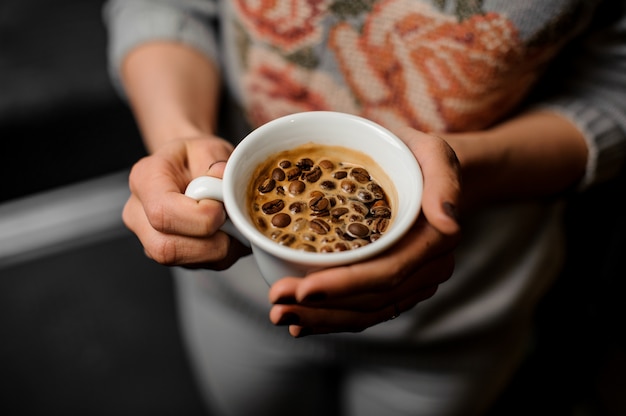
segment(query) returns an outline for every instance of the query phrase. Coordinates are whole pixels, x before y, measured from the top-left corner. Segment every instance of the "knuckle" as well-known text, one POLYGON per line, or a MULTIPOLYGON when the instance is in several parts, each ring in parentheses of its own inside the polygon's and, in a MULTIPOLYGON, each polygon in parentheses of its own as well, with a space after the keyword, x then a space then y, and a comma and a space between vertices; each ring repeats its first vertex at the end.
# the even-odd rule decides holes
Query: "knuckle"
POLYGON ((145 214, 151 226, 157 231, 162 232, 166 232, 168 228, 168 222, 164 207, 158 204, 148 204, 144 206, 145 214))
POLYGON ((207 203, 200 203, 201 211, 201 217, 203 220, 199 222, 196 226, 196 231, 200 233, 200 235, 210 235, 215 233, 219 228, 222 224, 216 219, 223 217, 222 210, 223 208, 214 201, 207 201, 207 203))
POLYGON ((218 235, 216 235, 215 244, 212 245, 210 250, 208 250, 211 254, 212 260, 215 261, 222 260, 227 257, 232 243, 228 237, 225 233, 221 233, 218 235))
POLYGON ((179 264, 178 251, 176 243, 170 239, 166 238, 158 238, 153 240, 149 246, 145 248, 148 256, 158 263, 163 265, 170 266, 179 264))
POLYGON ((145 168, 148 163, 148 157, 143 157, 133 164, 130 170, 128 180, 132 190, 133 184, 141 182, 141 173, 145 168))

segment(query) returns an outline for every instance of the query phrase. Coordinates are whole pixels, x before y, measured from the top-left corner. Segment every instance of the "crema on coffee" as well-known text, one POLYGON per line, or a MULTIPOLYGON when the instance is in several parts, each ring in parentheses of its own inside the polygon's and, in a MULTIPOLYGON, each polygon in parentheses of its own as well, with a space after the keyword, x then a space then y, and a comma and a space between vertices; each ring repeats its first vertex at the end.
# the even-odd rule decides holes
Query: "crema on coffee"
POLYGON ((391 186, 385 174, 370 157, 353 149, 309 143, 293 149, 277 153, 269 158, 255 170, 247 191, 250 216, 258 230, 278 244, 310 252, 335 252, 355 249, 374 242, 384 234, 393 219, 393 206, 388 190, 391 186))

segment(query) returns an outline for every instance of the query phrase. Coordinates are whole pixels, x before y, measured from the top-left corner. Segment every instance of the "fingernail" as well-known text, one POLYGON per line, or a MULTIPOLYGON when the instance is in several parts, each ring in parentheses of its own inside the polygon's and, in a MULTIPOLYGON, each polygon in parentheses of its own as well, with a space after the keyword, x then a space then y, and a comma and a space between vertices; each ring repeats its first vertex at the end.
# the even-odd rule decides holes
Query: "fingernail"
POLYGON ((280 319, 276 325, 296 325, 298 324, 300 320, 298 315, 294 313, 290 312, 286 312, 280 319))
POLYGON ((306 296, 303 300, 303 302, 318 302, 326 299, 327 295, 323 292, 315 292, 306 296))
POLYGON ((453 220, 458 221, 458 213, 456 207, 451 203, 447 201, 443 203, 443 209, 447 216, 448 216, 453 219, 453 220))
POLYGON ((219 161, 215 161, 210 164, 207 170, 207 174, 210 171, 213 166, 219 163, 226 163, 226 160, 217 160, 219 161))

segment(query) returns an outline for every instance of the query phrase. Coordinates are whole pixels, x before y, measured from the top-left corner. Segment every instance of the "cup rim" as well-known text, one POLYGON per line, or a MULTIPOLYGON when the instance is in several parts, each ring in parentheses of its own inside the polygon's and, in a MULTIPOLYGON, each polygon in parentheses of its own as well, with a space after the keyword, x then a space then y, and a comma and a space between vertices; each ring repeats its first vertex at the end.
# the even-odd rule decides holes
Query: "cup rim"
POLYGON ((317 252, 306 252, 278 244, 273 241, 256 229, 249 218, 246 206, 235 209, 238 204, 232 187, 224 186, 224 203, 230 219, 239 231, 249 240, 251 244, 285 261, 302 265, 322 267, 334 266, 357 262, 374 256, 389 248, 405 235, 420 214, 423 188, 423 178, 421 169, 413 154, 406 144, 389 130, 374 122, 365 118, 351 114, 331 111, 307 111, 283 116, 273 120, 257 128, 248 134, 233 151, 225 167, 224 176, 225 183, 231 182, 235 177, 238 161, 246 158, 247 148, 246 143, 250 142, 250 138, 263 135, 282 124, 289 124, 303 122, 325 122, 360 123, 373 131, 386 142, 398 150, 397 155, 407 167, 407 174, 415 178, 415 189, 403 197, 408 199, 407 215, 394 218, 393 226, 377 241, 357 249, 338 252, 323 253, 317 252))

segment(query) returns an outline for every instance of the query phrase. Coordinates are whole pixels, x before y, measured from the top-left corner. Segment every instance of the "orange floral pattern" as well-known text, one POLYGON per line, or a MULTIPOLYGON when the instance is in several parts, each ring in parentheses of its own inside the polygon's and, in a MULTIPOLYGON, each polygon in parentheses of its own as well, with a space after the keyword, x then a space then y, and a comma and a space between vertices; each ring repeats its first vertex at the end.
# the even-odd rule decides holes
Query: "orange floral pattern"
POLYGON ((324 15, 328 6, 328 0, 237 0, 233 2, 241 17, 242 22, 255 37, 283 50, 292 51, 309 43, 320 40, 321 27, 317 24, 324 15))
POLYGON ((245 52, 245 70, 243 86, 245 105, 252 123, 258 125, 285 114, 309 110, 332 110, 359 114, 387 126, 407 124, 424 131, 458 131, 484 128, 500 119, 518 105, 537 79, 540 65, 537 58, 531 59, 512 22, 502 15, 493 12, 473 15, 462 21, 422 2, 411 0, 382 0, 375 3, 359 25, 353 20, 334 17, 324 33, 324 20, 331 12, 324 1, 292 0, 284 2, 286 9, 279 12, 278 1, 238 1, 238 6, 251 38, 261 37, 267 44, 252 42, 245 52), (294 52, 305 43, 310 51, 314 42, 328 42, 334 64, 323 68, 298 64, 294 52), (279 34, 273 21, 298 12, 302 13, 279 34))
POLYGON ((455 18, 441 13, 424 3, 407 0, 386 0, 377 4, 360 34, 344 22, 333 29, 331 43, 346 78, 363 106, 362 112, 365 116, 388 125, 408 122, 418 129, 429 131, 448 131, 482 128, 496 120, 518 103, 534 79, 520 79, 521 73, 517 71, 522 63, 523 49, 514 27, 506 18, 494 13, 473 16, 461 22, 455 18))
POLYGON ((346 88, 336 84, 326 73, 318 71, 308 71, 298 66, 283 60, 280 56, 262 48, 251 48, 248 57, 249 70, 244 77, 243 84, 245 93, 245 106, 248 110, 248 116, 252 124, 257 126, 280 116, 301 111, 332 110, 350 113, 357 113, 351 94, 346 88))

